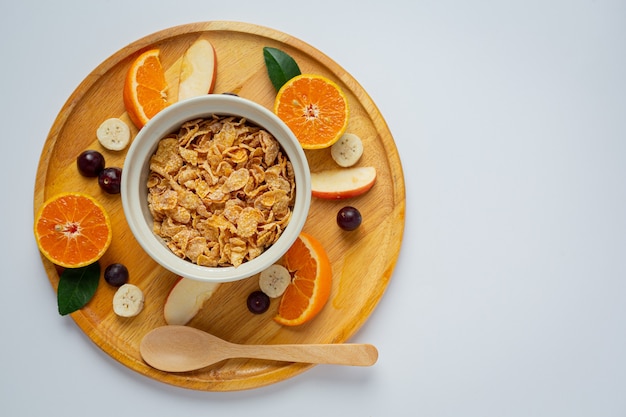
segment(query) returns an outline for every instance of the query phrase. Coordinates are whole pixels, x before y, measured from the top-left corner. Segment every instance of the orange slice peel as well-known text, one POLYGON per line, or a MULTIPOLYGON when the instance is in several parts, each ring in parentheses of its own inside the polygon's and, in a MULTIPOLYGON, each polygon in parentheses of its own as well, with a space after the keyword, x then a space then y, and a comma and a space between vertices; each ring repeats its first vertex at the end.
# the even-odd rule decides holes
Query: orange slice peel
POLYGON ((138 129, 142 128, 152 117, 165 108, 168 104, 167 90, 168 86, 165 75, 159 56, 160 52, 159 49, 152 49, 144 52, 136 58, 131 65, 127 73, 123 89, 123 102, 129 117, 138 129))
POLYGON ((304 149, 320 149, 329 147, 339 140, 348 126, 349 110, 347 98, 339 86, 331 80, 321 75, 309 74, 301 74, 287 81, 278 92, 274 104, 274 112, 292 131, 304 149))
POLYGON ((284 265, 292 275, 292 280, 281 297, 277 315, 273 318, 277 323, 287 326, 295 326, 303 324, 309 321, 319 314, 329 299, 332 286, 332 267, 329 259, 323 247, 319 241, 309 234, 302 232, 284 256, 284 265))
POLYGON ((68 268, 79 268, 93 263, 100 259, 112 242, 112 229, 109 216, 103 206, 92 197, 85 194, 73 192, 74 193, 61 193, 47 200, 38 210, 35 216, 34 227, 34 234, 38 247, 43 255, 54 264, 68 268))

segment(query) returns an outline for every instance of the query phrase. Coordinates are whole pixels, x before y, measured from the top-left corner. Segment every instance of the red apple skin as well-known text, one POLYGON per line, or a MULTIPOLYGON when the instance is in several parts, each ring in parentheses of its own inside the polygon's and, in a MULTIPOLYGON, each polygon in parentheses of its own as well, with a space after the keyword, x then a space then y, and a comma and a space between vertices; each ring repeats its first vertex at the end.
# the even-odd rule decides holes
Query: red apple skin
POLYGON ((325 199, 345 199, 359 196, 367 192, 374 186, 376 179, 376 171, 374 167, 354 167, 352 168, 344 168, 327 170, 317 173, 312 173, 312 196, 325 199))
POLYGON ((360 187, 348 190, 338 191, 332 191, 312 190, 312 195, 315 197, 325 199, 345 199, 355 197, 363 194, 370 190, 373 186, 374 182, 369 183, 360 187))

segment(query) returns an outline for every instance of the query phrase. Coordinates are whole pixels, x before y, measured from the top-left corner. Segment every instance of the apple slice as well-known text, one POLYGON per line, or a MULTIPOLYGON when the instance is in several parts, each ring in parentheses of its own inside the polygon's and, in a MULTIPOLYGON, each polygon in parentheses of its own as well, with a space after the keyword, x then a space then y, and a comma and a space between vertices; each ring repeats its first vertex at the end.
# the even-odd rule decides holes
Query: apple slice
POLYGON ((164 316, 167 324, 174 325, 185 325, 196 315, 203 305, 213 294, 219 285, 219 283, 204 282, 181 277, 174 285, 170 291, 166 300, 164 308, 164 316))
POLYGON ((178 101, 193 97, 211 93, 215 84, 217 72, 216 68, 217 64, 216 53, 211 43, 206 38, 200 37, 187 50, 182 59, 179 81, 178 101))
POLYGON ((371 189, 375 182, 377 174, 376 169, 370 166, 358 167, 332 169, 311 173, 311 177, 312 195, 315 197, 329 199, 343 199, 357 196, 363 194, 371 189))

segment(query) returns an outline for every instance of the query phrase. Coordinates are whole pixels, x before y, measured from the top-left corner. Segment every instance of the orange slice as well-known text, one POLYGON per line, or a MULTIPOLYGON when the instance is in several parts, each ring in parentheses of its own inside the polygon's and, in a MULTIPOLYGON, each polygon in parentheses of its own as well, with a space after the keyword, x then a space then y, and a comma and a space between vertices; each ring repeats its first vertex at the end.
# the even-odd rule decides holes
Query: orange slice
POLYGON ((278 309, 278 314, 274 319, 277 323, 288 326, 295 326, 307 322, 316 316, 322 309, 329 298, 332 285, 332 267, 329 259, 322 245, 314 237, 302 232, 284 256, 284 266, 291 272, 292 280, 282 296, 278 309))
POLYGON ((168 105, 167 98, 167 90, 168 86, 165 77, 164 71, 160 61, 158 49, 152 49, 141 54, 132 64, 127 73, 123 90, 123 99, 126 110, 131 120, 137 128, 141 128, 156 114, 168 105))
POLYGON ((35 216, 34 232, 38 247, 44 256, 56 265, 68 268, 76 268, 88 265, 100 259, 110 245, 112 238, 112 229, 109 217, 104 208, 93 198, 81 193, 62 193, 51 198, 42 205, 35 216))
POLYGON ((347 128, 349 110, 346 97, 337 84, 321 75, 302 74, 291 79, 281 87, 276 96, 274 107, 274 112, 292 131, 304 149, 319 149, 329 147, 339 139, 347 128))

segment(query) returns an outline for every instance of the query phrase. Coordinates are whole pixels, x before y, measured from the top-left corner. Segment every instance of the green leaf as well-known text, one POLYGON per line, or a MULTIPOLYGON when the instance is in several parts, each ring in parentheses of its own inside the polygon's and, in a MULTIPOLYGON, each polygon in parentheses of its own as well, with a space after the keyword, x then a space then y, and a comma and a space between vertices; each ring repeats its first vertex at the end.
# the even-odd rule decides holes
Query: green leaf
POLYGON ((92 263, 94 264, 79 268, 69 268, 64 270, 60 277, 57 293, 58 307, 59 314, 63 316, 78 310, 87 304, 91 299, 95 293, 99 283, 100 273, 100 266, 98 262, 92 263))
POLYGON ((295 60, 286 53, 278 49, 264 46, 263 51, 265 62, 268 72, 269 77, 277 92, 289 79, 301 74, 301 72, 295 60))

